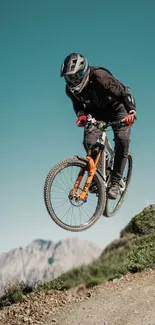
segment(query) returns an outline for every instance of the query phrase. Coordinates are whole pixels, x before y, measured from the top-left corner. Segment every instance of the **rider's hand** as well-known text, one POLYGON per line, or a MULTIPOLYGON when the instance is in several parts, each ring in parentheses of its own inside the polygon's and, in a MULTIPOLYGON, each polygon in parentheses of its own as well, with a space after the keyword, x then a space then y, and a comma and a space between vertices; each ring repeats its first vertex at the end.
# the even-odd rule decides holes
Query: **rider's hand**
POLYGON ((130 110, 128 115, 126 115, 124 119, 121 121, 125 121, 127 125, 132 126, 133 123, 136 117, 136 113, 135 110, 130 110))
POLYGON ((79 127, 84 127, 84 126, 87 121, 87 116, 86 115, 83 115, 79 116, 76 122, 76 125, 79 127))

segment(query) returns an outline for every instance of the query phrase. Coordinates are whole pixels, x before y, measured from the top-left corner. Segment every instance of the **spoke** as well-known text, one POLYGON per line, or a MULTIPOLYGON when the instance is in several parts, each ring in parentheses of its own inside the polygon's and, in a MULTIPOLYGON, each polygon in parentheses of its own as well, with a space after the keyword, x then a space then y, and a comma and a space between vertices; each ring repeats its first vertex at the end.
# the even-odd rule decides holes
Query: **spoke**
POLYGON ((76 172, 74 178, 74 182, 73 179, 72 173, 73 167, 72 165, 71 170, 68 169, 68 173, 70 174, 70 187, 73 187, 76 179, 79 172, 78 170, 80 168, 76 166, 76 172))
POLYGON ((54 184, 51 186, 59 188, 62 190, 64 190, 64 191, 67 195, 67 191, 63 188, 61 187, 63 186, 59 186, 54 184))
POLYGON ((55 207, 58 208, 65 204, 68 200, 66 200, 66 201, 55 207))
POLYGON ((63 175, 65 184, 68 185, 69 190, 70 189, 69 186, 68 180, 66 179, 65 172, 63 171, 61 171, 62 175, 63 175))
POLYGON ((85 209, 89 212, 91 213, 91 210, 85 206, 85 207, 82 208, 85 209))
POLYGON ((95 206, 93 205, 97 205, 94 201, 94 204, 90 199, 89 201, 89 206, 90 204, 93 208, 95 206))
POLYGON ((75 222, 76 225, 76 219, 73 208, 72 210, 75 222))
MULTIPOLYGON (((73 206, 71 207, 72 211, 70 218, 70 220, 71 220, 73 213, 73 206)), ((73 222, 69 223, 72 224, 72 223, 73 222)))
POLYGON ((84 206, 83 209, 83 210, 88 217, 90 218, 90 217, 85 210, 84 206))
POLYGON ((62 220, 64 218, 67 213, 69 213, 69 211, 71 208, 71 206, 70 206, 68 211, 65 211, 67 212, 63 215, 62 220))
MULTIPOLYGON (((80 213, 81 209, 77 210, 79 211, 80 222, 81 224, 81 214, 80 213)), ((80 208, 81 208, 81 207, 80 206, 80 208)))
POLYGON ((81 213, 83 220, 84 218, 84 223, 89 221, 90 217, 86 214, 84 207, 85 206, 81 206, 81 209, 82 213, 81 213), (87 215, 87 217, 84 216, 87 215))
MULTIPOLYGON (((72 210, 73 206, 71 205, 69 209, 69 213, 71 210, 72 210)), ((69 214, 68 212, 67 218, 68 217, 69 219, 69 214)))
MULTIPOLYGON (((66 191, 67 189, 66 184, 63 180, 62 178, 62 183, 64 184, 65 188, 66 191)), ((58 175, 59 177, 60 179, 60 175, 58 175)), ((59 187, 62 188, 62 186, 59 187)), ((57 181, 58 183, 58 180, 57 181)))
POLYGON ((55 191, 51 191, 55 194, 59 194, 60 196, 60 192, 55 191))
POLYGON ((69 200, 65 198, 67 197, 63 198, 65 197, 58 198, 60 197, 53 197, 52 195, 52 199, 61 200, 62 199, 66 201, 67 200, 69 200))

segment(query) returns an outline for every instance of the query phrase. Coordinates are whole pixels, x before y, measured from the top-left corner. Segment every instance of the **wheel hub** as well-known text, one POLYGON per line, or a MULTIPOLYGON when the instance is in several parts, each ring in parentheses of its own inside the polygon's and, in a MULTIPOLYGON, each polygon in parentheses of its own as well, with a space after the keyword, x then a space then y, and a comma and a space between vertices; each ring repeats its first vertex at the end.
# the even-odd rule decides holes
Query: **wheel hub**
MULTIPOLYGON (((72 190, 71 190, 68 196, 70 202, 73 206, 77 207, 82 206, 85 202, 86 204, 88 193, 86 196, 85 200, 83 200, 79 199, 79 194, 81 193, 77 193, 74 195, 72 194, 72 190)), ((81 192, 82 190, 82 188, 80 188, 79 187, 78 192, 81 192)))

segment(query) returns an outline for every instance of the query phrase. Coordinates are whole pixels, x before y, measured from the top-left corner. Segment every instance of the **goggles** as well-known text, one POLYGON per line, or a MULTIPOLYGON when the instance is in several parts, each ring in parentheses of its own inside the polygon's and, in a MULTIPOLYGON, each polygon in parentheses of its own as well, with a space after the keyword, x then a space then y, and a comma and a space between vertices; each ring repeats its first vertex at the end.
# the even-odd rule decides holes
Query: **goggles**
POLYGON ((83 78, 85 73, 85 71, 80 71, 72 75, 69 75, 65 76, 66 81, 69 82, 69 83, 74 85, 75 84, 79 84, 83 78))

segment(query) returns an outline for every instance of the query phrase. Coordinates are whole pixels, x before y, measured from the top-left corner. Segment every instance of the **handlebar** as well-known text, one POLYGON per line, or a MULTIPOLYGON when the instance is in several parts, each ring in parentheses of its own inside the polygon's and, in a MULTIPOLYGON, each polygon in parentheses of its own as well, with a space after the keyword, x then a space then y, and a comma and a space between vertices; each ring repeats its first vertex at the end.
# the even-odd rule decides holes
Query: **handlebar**
POLYGON ((105 130, 109 127, 112 126, 125 126, 128 124, 124 121, 114 121, 106 123, 107 122, 102 121, 98 121, 89 114, 87 116, 87 121, 85 125, 85 127, 90 127, 88 126, 94 125, 99 129, 104 131, 105 130))

